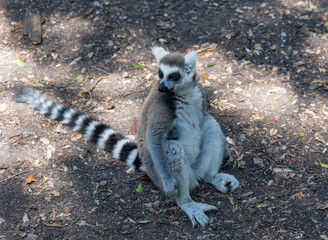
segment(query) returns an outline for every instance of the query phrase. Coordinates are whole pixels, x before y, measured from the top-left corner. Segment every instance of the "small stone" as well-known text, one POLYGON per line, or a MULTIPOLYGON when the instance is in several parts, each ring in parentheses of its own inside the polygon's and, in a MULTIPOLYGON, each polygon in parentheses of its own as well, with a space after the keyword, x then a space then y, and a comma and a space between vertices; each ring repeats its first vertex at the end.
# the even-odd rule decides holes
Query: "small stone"
POLYGON ((91 52, 87 54, 87 56, 89 59, 92 58, 93 54, 94 56, 94 52, 91 52))
POLYGON ((81 56, 76 58, 68 65, 72 66, 70 65, 74 65, 78 63, 82 58, 81 56))
POLYGON ((268 145, 267 141, 264 139, 261 141, 262 146, 263 145, 268 145))
POLYGON ((264 163, 262 159, 260 158, 253 158, 253 163, 258 166, 263 167, 264 167, 264 163))
POLYGON ((18 235, 22 238, 23 238, 27 236, 27 233, 24 232, 18 235))
POLYGON ((93 2, 94 7, 100 7, 100 3, 98 1, 94 1, 96 2, 93 2))
POLYGON ((102 186, 104 186, 108 184, 108 181, 107 180, 104 180, 100 181, 99 185, 102 186))
POLYGON ((51 144, 47 146, 47 150, 52 152, 53 154, 56 150, 56 148, 52 145, 51 144))
POLYGON ((268 185, 270 187, 275 185, 275 182, 272 180, 271 180, 267 183, 267 187, 268 185))
POLYGON ((162 44, 164 44, 168 42, 166 39, 160 38, 158 41, 162 44))
POLYGON ((46 138, 42 137, 41 139, 40 137, 40 140, 43 144, 48 145, 50 144, 50 141, 46 138))
POLYGON ((5 219, 0 217, 0 225, 5 222, 5 219))
POLYGON ((86 67, 82 67, 81 72, 83 74, 85 74, 87 72, 87 68, 86 67))
POLYGON ((64 207, 63 209, 63 213, 67 214, 72 213, 73 208, 71 207, 64 207))
POLYGON ((286 37, 287 36, 286 32, 281 32, 281 37, 286 37))
POLYGON ((284 179, 286 178, 284 174, 279 173, 274 176, 274 181, 278 184, 282 184, 284 179))
POLYGON ((247 140, 245 134, 241 134, 240 133, 239 138, 241 142, 245 142, 247 140))
POLYGON ((123 72, 122 78, 123 77, 124 78, 128 78, 129 74, 128 72, 123 72))
POLYGON ((24 224, 25 223, 29 221, 29 219, 26 212, 25 214, 24 212, 23 219, 24 224))
POLYGON ((111 40, 109 40, 107 44, 109 48, 110 47, 113 47, 114 46, 114 42, 111 40))
POLYGON ((77 166, 73 166, 73 170, 75 171, 79 169, 78 168, 77 166))
POLYGON ((56 130, 56 132, 63 134, 67 134, 68 132, 64 129, 60 128, 62 127, 57 127, 56 130))
POLYGON ((30 75, 28 75, 27 78, 31 80, 35 80, 36 78, 36 76, 32 74, 30 75))
POLYGON ((320 235, 320 239, 324 240, 328 240, 328 237, 325 235, 320 235))
POLYGON ((30 233, 30 235, 29 233, 26 239, 27 240, 37 240, 38 238, 38 236, 30 233))

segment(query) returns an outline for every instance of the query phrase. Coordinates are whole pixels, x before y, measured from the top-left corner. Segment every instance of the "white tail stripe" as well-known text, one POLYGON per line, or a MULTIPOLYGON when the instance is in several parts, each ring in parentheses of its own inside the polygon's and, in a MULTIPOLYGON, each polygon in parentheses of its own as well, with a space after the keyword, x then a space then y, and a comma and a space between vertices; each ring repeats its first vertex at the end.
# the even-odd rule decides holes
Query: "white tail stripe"
POLYGON ((117 142, 113 148, 112 153, 112 157, 116 159, 119 159, 120 153, 123 147, 126 143, 131 142, 129 139, 121 139, 121 140, 117 142))
POLYGON ((42 114, 44 114, 48 113, 49 109, 49 108, 52 104, 52 102, 48 100, 41 106, 41 108, 39 112, 42 114))
POLYGON ((52 119, 56 119, 58 116, 59 111, 63 108, 63 105, 56 104, 56 105, 53 109, 51 113, 51 116, 48 118, 52 119))
POLYGON ((90 140, 96 127, 101 124, 99 121, 93 120, 95 121, 93 121, 90 123, 88 125, 85 131, 86 132, 85 134, 85 138, 89 140, 89 138, 90 140))
POLYGON ((126 165, 130 168, 135 168, 134 163, 134 162, 136 158, 138 153, 138 149, 133 149, 129 154, 127 159, 126 161, 126 165))
POLYGON ((83 121, 88 117, 85 115, 81 115, 77 118, 75 128, 74 126, 73 131, 79 131, 81 129, 83 121))
POLYGON ((100 135, 97 143, 100 148, 105 149, 106 145, 106 142, 112 134, 116 134, 116 132, 112 129, 107 129, 102 133, 100 134, 102 135, 100 135))
POLYGON ((71 120, 72 116, 77 112, 73 109, 71 108, 67 110, 64 112, 63 120, 61 121, 60 122, 60 123, 65 124, 69 124, 71 120))

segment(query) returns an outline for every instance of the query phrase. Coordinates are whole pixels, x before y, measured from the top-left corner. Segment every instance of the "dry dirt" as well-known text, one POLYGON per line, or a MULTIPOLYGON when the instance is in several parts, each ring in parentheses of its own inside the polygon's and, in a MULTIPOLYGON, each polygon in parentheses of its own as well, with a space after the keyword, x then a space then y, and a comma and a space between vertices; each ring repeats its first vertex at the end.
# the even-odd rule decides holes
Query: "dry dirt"
POLYGON ((225 0, 157 1, 79 0, 0 0, 0 239, 263 239, 328 239, 328 169, 322 164, 328 164, 328 104, 328 2, 324 0, 225 0), (142 172, 126 173, 127 168, 109 155, 67 128, 38 114, 24 104, 15 103, 12 98, 16 88, 20 86, 35 86, 50 99, 81 110, 109 124, 114 128, 133 139, 135 137, 131 127, 138 116, 144 99, 156 77, 156 66, 150 48, 154 44, 160 45, 171 51, 187 52, 193 50, 198 52, 198 77, 208 97, 208 110, 220 122, 235 161, 222 171, 236 175, 242 186, 232 194, 224 195, 204 182, 191 195, 197 201, 216 205, 220 211, 207 213, 212 222, 204 229, 191 227, 191 222, 175 204, 164 197, 142 172), (33 45, 28 36, 23 36, 21 26, 27 8, 40 11, 43 20, 41 44, 33 45), (101 77, 91 94, 81 95, 82 91, 91 87, 101 77), (26 181, 32 173, 36 181, 26 185, 26 181), (140 194, 135 190, 140 183, 144 189, 140 194))

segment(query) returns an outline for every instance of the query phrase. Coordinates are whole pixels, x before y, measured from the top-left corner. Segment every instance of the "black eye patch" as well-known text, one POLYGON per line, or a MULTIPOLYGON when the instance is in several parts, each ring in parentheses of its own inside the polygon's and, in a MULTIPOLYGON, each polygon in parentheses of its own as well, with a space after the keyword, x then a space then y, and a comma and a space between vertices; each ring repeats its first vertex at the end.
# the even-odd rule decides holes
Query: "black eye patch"
POLYGON ((164 76, 162 71, 161 70, 160 68, 158 71, 158 75, 161 80, 163 77, 164 76))
POLYGON ((180 80, 181 76, 179 72, 173 72, 175 73, 171 73, 168 77, 168 79, 175 81, 176 81, 180 80))

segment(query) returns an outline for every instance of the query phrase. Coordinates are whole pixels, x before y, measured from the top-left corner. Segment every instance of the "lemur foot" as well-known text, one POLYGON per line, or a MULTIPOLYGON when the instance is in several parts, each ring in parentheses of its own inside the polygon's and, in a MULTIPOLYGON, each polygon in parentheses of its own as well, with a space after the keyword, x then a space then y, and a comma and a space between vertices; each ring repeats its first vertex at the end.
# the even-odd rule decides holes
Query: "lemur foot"
POLYGON ((220 192, 224 193, 233 192, 239 185, 239 181, 232 175, 224 173, 217 173, 211 178, 209 182, 213 184, 220 192))
POLYGON ((192 223, 192 226, 195 227, 197 223, 198 222, 202 227, 203 229, 209 222, 210 220, 207 215, 203 212, 212 210, 216 210, 218 209, 214 206, 206 204, 194 202, 195 201, 193 201, 182 204, 178 204, 183 211, 187 214, 190 219, 192 223))

